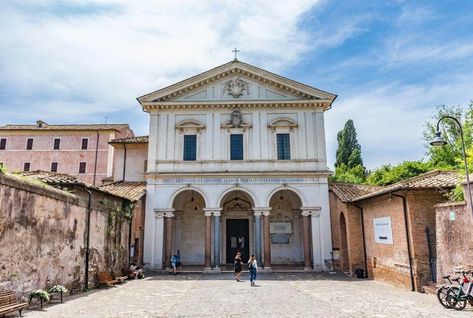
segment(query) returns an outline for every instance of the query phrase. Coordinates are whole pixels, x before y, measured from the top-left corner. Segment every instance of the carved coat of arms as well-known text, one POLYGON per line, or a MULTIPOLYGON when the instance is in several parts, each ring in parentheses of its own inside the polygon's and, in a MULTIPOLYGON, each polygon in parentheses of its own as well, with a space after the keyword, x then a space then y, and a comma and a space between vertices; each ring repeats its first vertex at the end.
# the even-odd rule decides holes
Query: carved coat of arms
POLYGON ((233 96, 235 98, 237 98, 244 94, 245 92, 247 96, 248 95, 250 94, 249 85, 249 83, 239 78, 235 78, 230 80, 225 83, 224 88, 224 92, 225 94, 233 96))
POLYGON ((234 109, 231 114, 231 117, 230 122, 232 126, 232 128, 241 128, 242 122, 243 124, 242 114, 240 110, 238 109, 234 109))

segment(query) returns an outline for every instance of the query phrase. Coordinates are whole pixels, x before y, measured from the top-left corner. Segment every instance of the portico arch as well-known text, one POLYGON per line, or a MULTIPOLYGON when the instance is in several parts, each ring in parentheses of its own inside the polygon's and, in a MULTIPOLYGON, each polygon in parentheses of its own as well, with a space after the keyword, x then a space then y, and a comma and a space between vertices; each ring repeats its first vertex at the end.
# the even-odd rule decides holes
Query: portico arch
POLYGON ((221 249, 222 260, 223 262, 232 264, 235 256, 237 252, 241 252, 244 260, 248 259, 251 253, 255 253, 255 239, 254 232, 255 228, 254 221, 254 198, 248 190, 237 187, 233 187, 223 193, 223 196, 219 199, 222 217, 221 216, 222 227, 221 240, 222 244, 221 249))
POLYGON ((248 196, 253 207, 254 207, 257 201, 256 201, 255 197, 251 191, 243 187, 238 186, 234 186, 232 187, 227 189, 222 192, 217 202, 219 207, 222 207, 224 202, 224 198, 230 193, 234 192, 236 193, 240 192, 244 193, 248 196))
MULTIPOLYGON (((181 262, 186 265, 204 265, 205 259, 205 219, 204 210, 206 207, 206 201, 201 191, 192 187, 186 187, 176 193, 173 197, 172 204, 174 217, 172 219, 166 218, 167 223, 166 230, 166 243, 170 238, 173 243, 168 243, 173 253, 180 250, 181 262)), ((166 262, 172 253, 166 249, 166 262)))
POLYGON ((265 245, 265 253, 269 252, 268 258, 272 266, 277 265, 295 265, 309 267, 305 265, 305 257, 310 257, 310 255, 305 255, 305 244, 309 243, 305 236, 310 235, 306 224, 304 227, 301 211, 303 204, 301 197, 295 190, 286 187, 282 187, 272 193, 269 199, 268 205, 271 209, 269 219, 271 225, 270 232, 266 234, 267 240, 268 241, 265 245))
POLYGON ((174 193, 170 199, 168 205, 169 206, 173 206, 174 203, 177 196, 184 191, 193 191, 199 194, 203 197, 205 207, 208 207, 208 200, 205 192, 198 188, 193 186, 184 186, 186 187, 182 187, 176 191, 174 193))
POLYGON ((281 186, 276 188, 269 194, 269 195, 267 199, 266 206, 270 206, 270 202, 272 198, 275 194, 276 193, 280 191, 290 191, 294 193, 298 198, 300 200, 301 206, 306 206, 306 203, 303 196, 296 188, 288 186, 281 186))

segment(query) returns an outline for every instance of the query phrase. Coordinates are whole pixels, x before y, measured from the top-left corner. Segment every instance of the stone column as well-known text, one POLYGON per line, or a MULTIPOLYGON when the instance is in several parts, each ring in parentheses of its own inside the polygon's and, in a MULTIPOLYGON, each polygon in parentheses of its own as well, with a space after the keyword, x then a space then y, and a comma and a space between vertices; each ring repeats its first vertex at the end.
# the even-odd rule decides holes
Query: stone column
POLYGON ((264 247, 264 267, 265 271, 271 271, 271 247, 270 226, 270 221, 269 219, 270 215, 270 211, 269 210, 263 212, 263 233, 264 239, 263 237, 264 247))
POLYGON ((155 209, 155 216, 156 220, 155 225, 155 242, 154 247, 155 247, 153 264, 156 269, 162 269, 163 261, 163 252, 164 238, 163 233, 164 235, 164 216, 167 209, 155 209))
POLYGON ((164 213, 165 220, 165 245, 164 243, 165 251, 164 264, 164 268, 165 268, 169 267, 171 259, 172 249, 172 235, 173 219, 174 215, 173 211, 170 210, 164 213))
POLYGON ((312 269, 311 264, 310 243, 310 230, 309 225, 311 212, 307 210, 303 210, 301 214, 302 214, 303 222, 303 227, 302 232, 303 230, 304 251, 304 269, 305 271, 309 271, 312 269))
POLYGON ((207 209, 204 209, 205 217, 205 264, 204 271, 210 271, 211 269, 211 217, 212 213, 211 211, 207 211, 207 209))
POLYGON ((254 211, 255 225, 255 253, 257 261, 260 263, 262 262, 261 253, 261 218, 262 212, 257 210, 254 211))
POLYGON ((221 237, 220 230, 221 225, 220 223, 221 209, 220 209, 213 211, 214 219, 214 270, 220 270, 220 248, 221 250, 220 235, 221 237))

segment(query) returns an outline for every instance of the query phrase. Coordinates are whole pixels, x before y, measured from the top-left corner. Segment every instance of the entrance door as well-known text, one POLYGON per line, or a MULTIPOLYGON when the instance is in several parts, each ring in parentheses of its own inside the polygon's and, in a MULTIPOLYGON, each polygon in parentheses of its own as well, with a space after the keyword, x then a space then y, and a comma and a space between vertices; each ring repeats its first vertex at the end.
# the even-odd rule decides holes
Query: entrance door
POLYGON ((245 262, 249 259, 249 219, 226 219, 226 264, 233 264, 236 253, 240 251, 242 255, 242 261, 245 262))

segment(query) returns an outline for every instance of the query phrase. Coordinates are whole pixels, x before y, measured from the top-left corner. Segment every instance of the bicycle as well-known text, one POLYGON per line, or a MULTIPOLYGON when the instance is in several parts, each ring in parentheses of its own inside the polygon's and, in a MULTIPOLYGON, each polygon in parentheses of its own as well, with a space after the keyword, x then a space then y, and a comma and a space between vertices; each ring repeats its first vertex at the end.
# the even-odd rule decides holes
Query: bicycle
MULTIPOLYGON (((454 286, 451 279, 450 280, 451 275, 447 275, 442 277, 443 279, 448 280, 449 284, 443 285, 437 289, 436 295, 438 300, 442 306, 446 308, 450 308, 446 300, 447 296, 447 291, 448 293, 449 288, 454 287, 454 286)), ((454 282, 455 281, 459 280, 459 278, 453 278, 454 282)))
POLYGON ((467 274, 473 274, 473 272, 468 272, 462 271, 463 278, 460 284, 460 280, 458 278, 459 286, 454 286, 450 287, 447 291, 446 301, 449 307, 447 308, 452 308, 456 310, 461 310, 465 309, 468 301, 473 307, 473 279, 468 279, 467 274))

